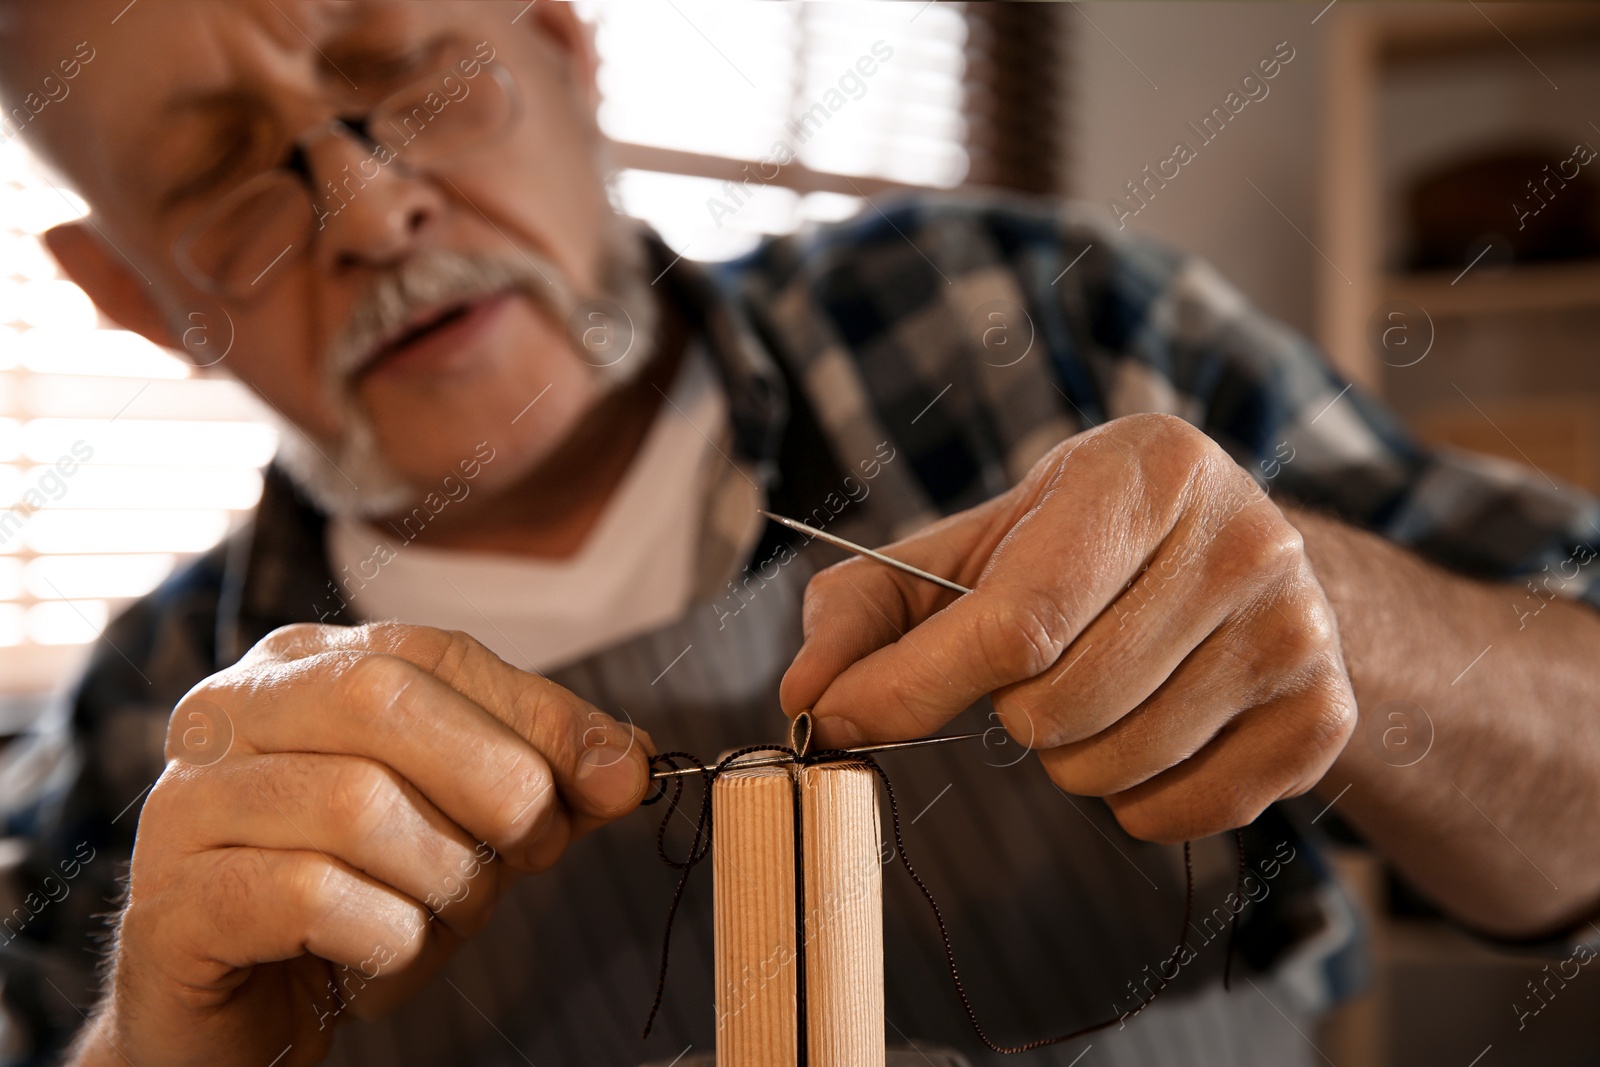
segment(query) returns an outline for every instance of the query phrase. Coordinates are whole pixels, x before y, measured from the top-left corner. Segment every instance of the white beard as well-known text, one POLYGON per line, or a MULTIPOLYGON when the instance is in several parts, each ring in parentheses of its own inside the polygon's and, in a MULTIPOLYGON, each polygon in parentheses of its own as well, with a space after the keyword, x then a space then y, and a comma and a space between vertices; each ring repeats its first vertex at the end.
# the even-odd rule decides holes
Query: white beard
POLYGON ((338 441, 314 441, 309 434, 280 416, 273 416, 281 437, 276 461, 318 508, 332 516, 373 519, 417 505, 432 487, 413 484, 399 473, 382 450, 375 427, 350 387, 350 376, 382 336, 388 336, 420 308, 492 293, 512 286, 567 326, 575 351, 588 365, 607 393, 633 381, 653 357, 657 311, 653 290, 646 281, 643 233, 630 221, 612 212, 607 222, 600 299, 621 308, 631 332, 624 357, 588 358, 579 313, 596 302, 579 302, 557 266, 534 253, 502 258, 431 250, 419 254, 376 280, 361 294, 346 326, 332 344, 324 369, 323 395, 344 429, 338 441))

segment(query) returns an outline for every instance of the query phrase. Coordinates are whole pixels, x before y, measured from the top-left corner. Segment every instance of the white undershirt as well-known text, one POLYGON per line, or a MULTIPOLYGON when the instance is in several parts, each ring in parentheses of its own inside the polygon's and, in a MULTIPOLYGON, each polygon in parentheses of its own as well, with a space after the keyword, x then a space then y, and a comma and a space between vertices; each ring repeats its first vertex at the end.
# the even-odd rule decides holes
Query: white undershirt
POLYGON ((364 621, 387 619, 467 631, 509 663, 524 669, 550 670, 628 638, 680 619, 691 601, 709 461, 717 458, 712 445, 727 421, 727 402, 703 349, 695 344, 687 353, 666 402, 661 407, 634 460, 580 551, 568 559, 556 560, 424 546, 355 519, 335 518, 328 523, 326 541, 331 570, 353 612, 364 621), (370 574, 378 546, 387 544, 393 556, 365 583, 341 581, 344 575, 370 574))

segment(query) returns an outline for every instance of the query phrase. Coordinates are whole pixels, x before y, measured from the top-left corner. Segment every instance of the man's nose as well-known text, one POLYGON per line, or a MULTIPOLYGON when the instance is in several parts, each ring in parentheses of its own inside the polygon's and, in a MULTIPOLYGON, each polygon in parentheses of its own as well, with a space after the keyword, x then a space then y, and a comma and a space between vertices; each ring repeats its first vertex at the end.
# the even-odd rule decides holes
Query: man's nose
POLYGON ((434 239, 445 212, 445 198, 433 183, 393 159, 385 165, 379 153, 353 136, 335 136, 323 138, 308 155, 314 209, 313 258, 320 268, 336 274, 358 269, 389 266, 416 252, 434 239))

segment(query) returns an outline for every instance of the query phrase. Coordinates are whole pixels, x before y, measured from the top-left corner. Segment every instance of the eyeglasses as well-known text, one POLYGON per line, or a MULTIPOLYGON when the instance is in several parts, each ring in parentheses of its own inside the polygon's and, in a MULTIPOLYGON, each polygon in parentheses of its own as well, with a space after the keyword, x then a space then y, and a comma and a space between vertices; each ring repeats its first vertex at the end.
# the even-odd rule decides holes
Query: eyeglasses
POLYGON ((176 262, 191 284, 215 296, 242 301, 261 295, 283 266, 305 255, 317 234, 388 167, 398 165, 409 173, 436 173, 457 162, 457 154, 505 133, 518 115, 516 85, 508 68, 488 61, 471 74, 444 66, 383 99, 364 116, 334 118, 298 135, 285 162, 244 182, 207 208, 183 232, 172 247, 176 262), (355 141, 368 154, 325 182, 324 190, 315 191, 310 152, 324 137, 336 135, 355 141))

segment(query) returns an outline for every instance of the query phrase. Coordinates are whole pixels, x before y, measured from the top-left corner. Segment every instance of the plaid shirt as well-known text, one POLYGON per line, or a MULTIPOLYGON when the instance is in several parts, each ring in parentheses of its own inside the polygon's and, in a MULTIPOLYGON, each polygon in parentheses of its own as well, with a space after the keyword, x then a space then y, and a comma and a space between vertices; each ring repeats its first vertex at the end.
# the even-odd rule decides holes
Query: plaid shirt
MULTIPOLYGON (((722 480, 710 488, 698 600, 715 605, 727 581, 772 545, 751 545, 749 491, 755 482, 776 508, 798 516, 830 513, 843 476, 889 443, 898 458, 874 470, 874 503, 898 535, 1010 487, 1052 444, 1091 425, 1135 412, 1168 411, 1199 426, 1272 491, 1383 536, 1461 574, 1530 581, 1548 592, 1600 603, 1590 570, 1600 517, 1595 500, 1513 465, 1422 448, 1380 404, 1343 382, 1307 341, 1255 311, 1205 264, 1045 201, 947 198, 913 199, 801 235, 769 241, 746 258, 704 269, 678 261, 661 281, 707 345, 727 390, 732 424, 722 480)), ((94 997, 94 950, 132 845, 140 799, 162 769, 162 744, 171 708, 193 684, 231 663, 276 625, 315 619, 329 586, 320 517, 272 470, 256 522, 144 598, 110 626, 71 702, 11 746, 0 782, 9 835, 29 848, 5 881, 0 946, 6 1005, 39 1063, 61 1047, 94 997)), ((658 269, 674 261, 656 244, 658 269)))

